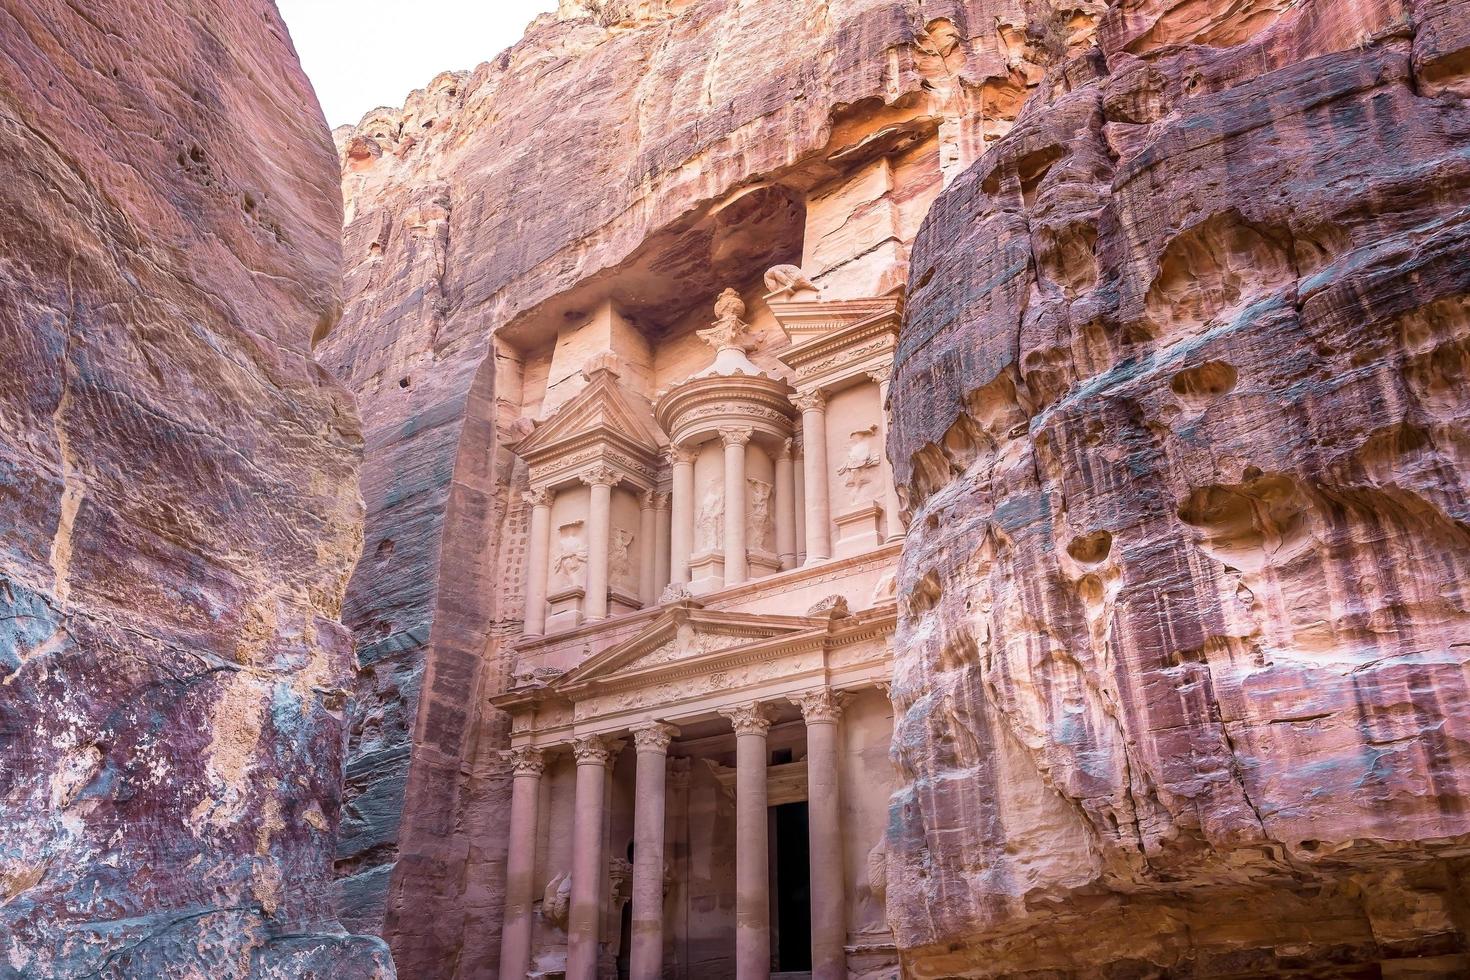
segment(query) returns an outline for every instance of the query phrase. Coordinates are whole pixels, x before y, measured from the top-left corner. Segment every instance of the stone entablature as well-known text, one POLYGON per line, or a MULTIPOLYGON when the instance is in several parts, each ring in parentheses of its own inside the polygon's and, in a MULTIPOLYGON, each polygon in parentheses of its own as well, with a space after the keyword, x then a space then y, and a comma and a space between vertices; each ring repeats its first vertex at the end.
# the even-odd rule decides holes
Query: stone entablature
POLYGON ((494 698, 493 704, 512 715, 512 746, 556 746, 587 735, 619 733, 649 721, 679 722, 708 716, 738 702, 795 699, 814 689, 854 690, 886 683, 890 676, 890 637, 896 617, 896 602, 889 601, 857 614, 841 611, 821 615, 779 616, 705 610, 697 601, 688 600, 669 607, 639 634, 588 659, 582 665, 551 680, 533 681, 494 698))

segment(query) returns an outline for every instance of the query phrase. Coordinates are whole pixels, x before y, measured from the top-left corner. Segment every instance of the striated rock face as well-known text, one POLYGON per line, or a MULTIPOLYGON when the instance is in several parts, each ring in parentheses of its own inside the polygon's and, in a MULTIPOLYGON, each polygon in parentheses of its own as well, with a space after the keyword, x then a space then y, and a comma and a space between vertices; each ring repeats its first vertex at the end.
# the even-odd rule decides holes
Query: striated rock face
MULTIPOLYGON (((358 635, 362 677, 354 710, 339 863, 341 914, 350 927, 388 936, 401 969, 416 976, 486 975, 497 961, 509 778, 497 751, 505 745, 505 723, 486 702, 507 687, 512 657, 505 644, 521 617, 520 570, 527 509, 512 489, 525 483, 505 445, 525 436, 520 350, 541 350, 559 325, 610 298, 646 326, 667 329, 728 286, 755 286, 770 265, 802 259, 803 196, 834 176, 884 155, 921 155, 924 169, 957 173, 1014 119, 1040 71, 1040 47, 1065 45, 1102 5, 1070 2, 1045 33, 1033 29, 1023 0, 849 0, 815 4, 774 0, 565 1, 559 14, 539 19, 523 42, 473 73, 443 74, 399 109, 371 112, 358 126, 338 130, 346 205, 344 319, 320 348, 325 362, 356 392, 366 428, 367 542, 343 614, 358 635)), ((846 256, 888 248, 898 270, 906 244, 872 236, 882 220, 923 209, 897 192, 848 206, 855 220, 834 222, 814 253, 846 256)), ((831 260, 833 281, 862 265, 831 260)))
POLYGON ((1152 976, 1467 975, 1464 852, 1470 837, 1470 498, 1466 495, 1470 394, 1470 39, 1463 2, 1408 0, 1123 0, 1100 21, 1097 50, 1058 73, 1006 135, 936 203, 916 244, 893 398, 893 462, 913 517, 901 575, 895 754, 908 785, 894 800, 888 845, 889 914, 913 976, 1152 976))
POLYGON ((344 710, 352 671, 352 641, 338 621, 341 598, 360 545, 362 509, 356 485, 361 434, 349 395, 311 359, 310 342, 338 318, 339 204, 331 142, 273 4, 259 0, 162 4, 107 0, 76 4, 0 0, 0 399, 0 976, 10 977, 392 976, 382 941, 342 934, 326 889, 339 809, 344 710))

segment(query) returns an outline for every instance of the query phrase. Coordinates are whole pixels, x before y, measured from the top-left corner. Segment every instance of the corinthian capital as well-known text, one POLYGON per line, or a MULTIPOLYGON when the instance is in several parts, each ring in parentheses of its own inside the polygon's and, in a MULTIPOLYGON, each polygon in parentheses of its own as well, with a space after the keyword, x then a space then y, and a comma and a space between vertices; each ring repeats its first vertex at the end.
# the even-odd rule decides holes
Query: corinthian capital
POLYGON ((604 464, 597 464, 579 474, 579 479, 588 486, 604 485, 609 487, 616 486, 622 479, 622 474, 611 466, 604 464))
POLYGON ((672 445, 664 449, 663 453, 666 461, 670 466, 682 463, 689 464, 693 462, 695 458, 695 453, 691 450, 687 448, 672 445))
POLYGON ((551 488, 545 487, 531 489, 525 493, 524 498, 532 507, 543 506, 550 506, 554 500, 555 493, 551 488))
POLYGON ((819 390, 796 396, 792 400, 793 405, 802 412, 811 411, 826 411, 827 399, 824 393, 819 390))
POLYGON ((573 753, 578 765, 592 765, 605 766, 611 754, 611 747, 606 739, 601 736, 592 735, 576 738, 573 743, 573 753))
POLYGON ((511 764, 513 774, 517 776, 526 775, 539 776, 544 772, 545 760, 543 751, 539 748, 529 746, 511 749, 502 753, 502 757, 511 764))
POLYGON ((719 710, 720 714, 730 720, 737 735, 765 735, 772 723, 766 713, 764 705, 760 701, 732 708, 719 710))
POLYGON ((836 723, 840 718, 842 711, 844 698, 828 689, 824 688, 792 696, 791 700, 800 707, 804 718, 808 725, 816 723, 836 723))
POLYGON ((885 366, 869 371, 868 375, 871 380, 881 385, 891 380, 893 370, 891 365, 885 365, 885 366))
POLYGON ((666 753, 671 741, 678 733, 678 729, 674 726, 659 722, 651 722, 645 725, 632 729, 632 733, 637 753, 650 752, 661 754, 666 753))
POLYGON ((719 429, 720 436, 724 446, 744 446, 749 441, 753 434, 753 428, 748 426, 724 426, 719 429))

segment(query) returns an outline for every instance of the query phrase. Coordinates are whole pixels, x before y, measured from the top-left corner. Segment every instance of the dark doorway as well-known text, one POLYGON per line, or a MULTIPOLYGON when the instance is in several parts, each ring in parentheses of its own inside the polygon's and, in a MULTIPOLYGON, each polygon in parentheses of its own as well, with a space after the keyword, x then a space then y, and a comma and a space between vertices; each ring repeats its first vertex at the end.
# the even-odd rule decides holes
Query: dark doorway
POLYGON ((801 972, 811 970, 808 814, 807 802, 797 802, 774 807, 774 833, 775 879, 773 885, 776 943, 776 971, 781 972, 801 972))
POLYGON ((616 963, 618 980, 629 980, 631 973, 632 906, 630 901, 623 904, 620 918, 621 922, 620 941, 616 963))

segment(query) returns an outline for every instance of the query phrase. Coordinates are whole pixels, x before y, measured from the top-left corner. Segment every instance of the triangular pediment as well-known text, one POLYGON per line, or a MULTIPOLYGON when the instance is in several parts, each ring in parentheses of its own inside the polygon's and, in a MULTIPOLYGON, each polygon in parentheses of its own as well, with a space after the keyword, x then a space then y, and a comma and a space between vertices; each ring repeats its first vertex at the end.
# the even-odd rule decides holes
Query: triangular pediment
POLYGON ((618 381, 615 372, 603 369, 589 375, 588 385, 516 446, 516 454, 530 462, 556 453, 570 443, 602 438, 639 448, 654 454, 666 440, 655 425, 651 405, 641 398, 626 391, 618 381))
POLYGON ((902 299, 897 293, 885 296, 845 300, 797 299, 769 302, 769 308, 792 344, 796 344, 870 322, 898 318, 902 311, 902 299))
POLYGON ((668 609, 639 634, 591 658, 558 679, 556 687, 566 687, 605 682, 662 668, 717 658, 724 652, 797 635, 823 626, 823 620, 800 617, 703 611, 696 603, 682 603, 668 609))

